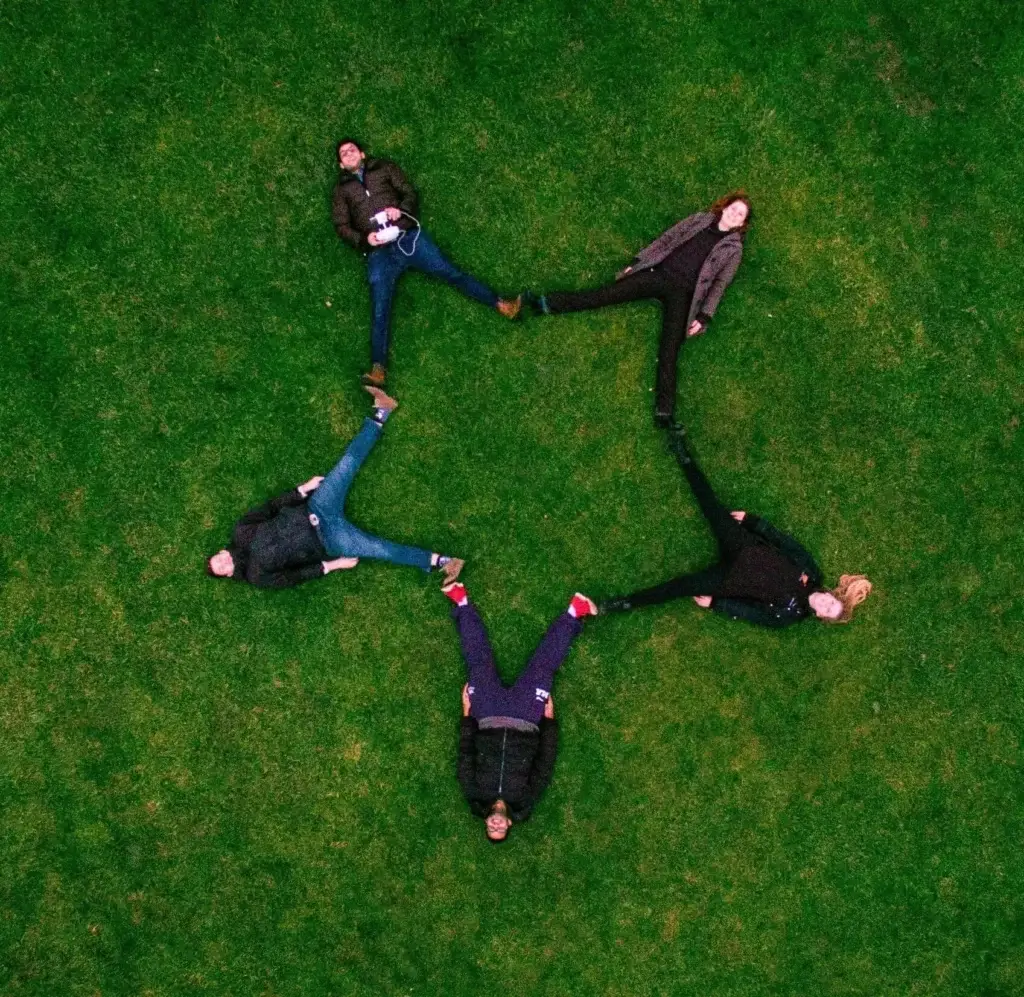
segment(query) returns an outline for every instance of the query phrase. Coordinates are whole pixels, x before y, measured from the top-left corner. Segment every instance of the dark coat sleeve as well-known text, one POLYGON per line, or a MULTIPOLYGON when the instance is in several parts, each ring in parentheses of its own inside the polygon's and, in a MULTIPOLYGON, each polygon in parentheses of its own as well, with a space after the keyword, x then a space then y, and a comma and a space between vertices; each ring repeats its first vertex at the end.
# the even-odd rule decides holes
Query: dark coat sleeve
POLYGON ((285 588, 294 586, 315 578, 322 577, 324 573, 322 562, 318 560, 309 564, 269 571, 263 569, 255 558, 250 561, 246 571, 246 579, 253 585, 262 588, 285 588))
POLYGON ((291 489, 255 508, 248 511, 239 521, 239 525, 255 525, 271 520, 283 508, 302 504, 306 499, 295 489, 291 489))
POLYGON ((525 820, 551 781, 557 753, 558 741, 558 722, 554 719, 542 718, 540 726, 540 738, 537 752, 532 765, 525 798, 517 809, 515 816, 515 820, 525 820))
POLYGON ((808 575, 808 589, 813 590, 821 584, 822 578, 821 572, 812 555, 795 539, 779 530, 766 519, 748 514, 743 521, 743 525, 752 532, 759 536, 771 546, 781 552, 793 562, 800 570, 808 575))
POLYGON ((400 168, 393 162, 389 161, 387 165, 389 181, 399 196, 399 202, 396 206, 404 212, 418 219, 418 196, 416 190, 400 168))
POLYGON ((723 614, 734 620, 741 620, 760 626, 774 628, 784 628, 802 619, 801 615, 788 615, 784 611, 774 609, 765 603, 754 600, 737 598, 713 598, 710 608, 714 611, 723 614))
POLYGON ((464 796, 472 802, 475 795, 475 736, 478 728, 478 724, 475 718, 463 716, 461 720, 457 767, 457 777, 464 796))
POLYGON ((366 234, 360 232, 353 227, 348 200, 340 184, 334 189, 332 209, 332 221, 337 234, 344 241, 355 249, 365 253, 371 248, 366 238, 366 234))

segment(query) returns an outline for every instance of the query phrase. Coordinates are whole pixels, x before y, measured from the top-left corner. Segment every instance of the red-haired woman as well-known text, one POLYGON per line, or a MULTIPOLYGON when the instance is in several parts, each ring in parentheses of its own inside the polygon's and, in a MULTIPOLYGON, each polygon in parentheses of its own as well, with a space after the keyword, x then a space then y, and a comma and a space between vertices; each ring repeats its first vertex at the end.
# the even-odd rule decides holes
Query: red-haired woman
POLYGON ((652 299, 661 301, 663 316, 656 380, 655 424, 665 428, 674 422, 678 354, 685 337, 698 335, 705 330, 742 259, 743 234, 751 222, 751 204, 743 192, 732 193, 716 201, 709 210, 686 217, 637 254, 631 265, 619 272, 614 283, 597 289, 573 292, 551 292, 538 297, 529 293, 526 298, 535 313, 550 314, 593 309, 637 300, 652 299))

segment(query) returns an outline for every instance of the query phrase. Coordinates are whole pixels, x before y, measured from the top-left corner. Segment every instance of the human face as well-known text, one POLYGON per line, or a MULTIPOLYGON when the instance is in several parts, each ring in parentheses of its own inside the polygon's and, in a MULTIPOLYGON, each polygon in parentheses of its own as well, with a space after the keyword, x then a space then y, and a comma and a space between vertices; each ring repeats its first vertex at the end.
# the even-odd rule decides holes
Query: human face
POLYGON ((730 231, 741 227, 745 222, 749 213, 749 209, 745 201, 739 200, 734 200, 723 209, 718 227, 723 231, 730 231))
POLYGON ((834 620, 839 618, 843 611, 843 603, 829 592, 813 592, 808 597, 808 602, 818 618, 834 620))
POLYGON ((507 808, 503 801, 498 800, 491 812, 486 819, 486 832, 489 839, 499 841, 505 838, 512 823, 507 814, 507 808))
POLYGON ((342 145, 338 153, 340 165, 347 171, 354 172, 358 170, 366 156, 359 147, 354 143, 349 142, 342 145))
POLYGON ((220 577, 229 577, 233 574, 234 568, 234 564, 233 559, 229 551, 222 549, 209 559, 209 565, 214 574, 220 577))

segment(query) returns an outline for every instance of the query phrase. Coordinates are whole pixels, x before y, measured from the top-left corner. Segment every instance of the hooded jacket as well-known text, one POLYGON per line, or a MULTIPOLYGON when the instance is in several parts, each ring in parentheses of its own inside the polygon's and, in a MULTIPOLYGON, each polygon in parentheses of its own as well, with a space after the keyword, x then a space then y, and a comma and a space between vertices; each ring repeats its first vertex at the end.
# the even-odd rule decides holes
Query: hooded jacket
POLYGON ((505 800, 509 817, 515 822, 526 820, 551 779, 557 751, 558 733, 557 719, 542 718, 538 732, 527 732, 509 728, 480 729, 474 717, 463 717, 461 723, 457 774, 460 785, 473 813, 480 817, 486 817, 497 799, 505 800))

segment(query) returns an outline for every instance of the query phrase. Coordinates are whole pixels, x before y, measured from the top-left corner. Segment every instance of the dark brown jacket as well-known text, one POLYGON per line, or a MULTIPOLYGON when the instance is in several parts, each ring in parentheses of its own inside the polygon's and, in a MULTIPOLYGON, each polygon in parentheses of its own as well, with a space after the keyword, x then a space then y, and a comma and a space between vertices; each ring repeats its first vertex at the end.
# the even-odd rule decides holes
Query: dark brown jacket
MULTIPOLYGON (((339 236, 352 247, 366 253, 374 248, 366 241, 366 236, 376 229, 371 216, 388 207, 395 207, 413 216, 417 216, 418 202, 416 191, 398 166, 390 160, 367 158, 364 162, 364 177, 361 183, 357 174, 343 170, 333 192, 332 218, 335 229, 339 236)), ((415 227, 415 223, 404 215, 395 224, 406 230, 415 227)))
MULTIPOLYGON (((714 315, 725 289, 734 277, 742 258, 742 236, 735 230, 719 240, 709 254, 700 271, 687 321, 688 326, 699 314, 708 318, 714 315)), ((661 262, 672 252, 695 235, 718 221, 718 217, 712 212, 701 212, 687 217, 668 230, 637 254, 632 264, 617 275, 617 280, 639 270, 652 268, 661 262)))

